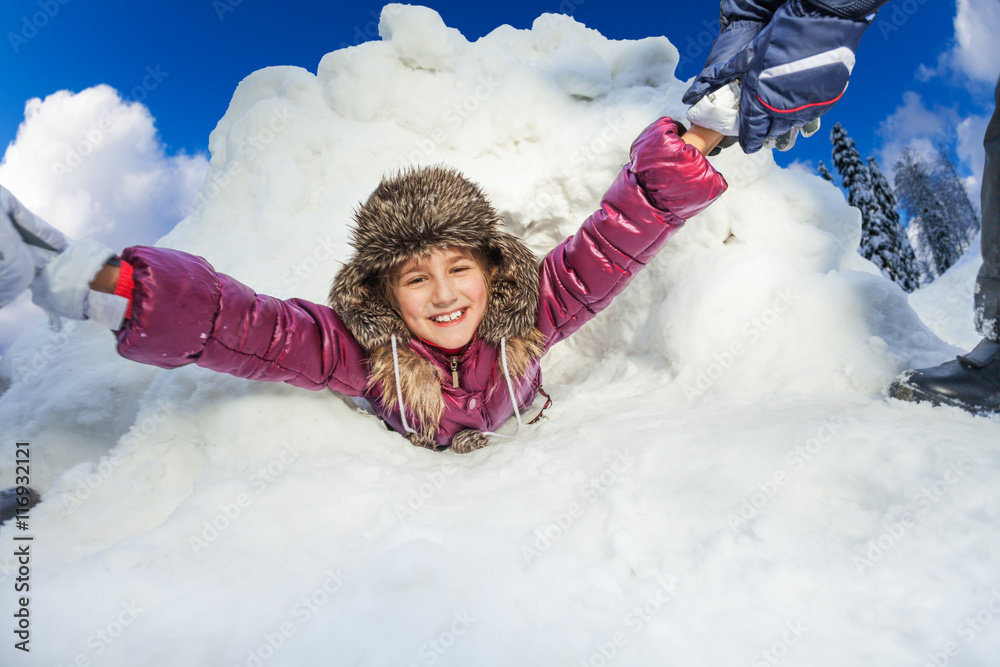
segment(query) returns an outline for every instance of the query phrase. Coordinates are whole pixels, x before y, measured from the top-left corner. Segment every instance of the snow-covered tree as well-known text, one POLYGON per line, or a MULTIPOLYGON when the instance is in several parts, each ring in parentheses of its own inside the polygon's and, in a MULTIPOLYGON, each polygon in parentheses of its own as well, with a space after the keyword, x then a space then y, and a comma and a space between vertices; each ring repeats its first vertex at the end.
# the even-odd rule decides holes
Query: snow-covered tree
POLYGON ((914 234, 916 241, 915 248, 917 256, 925 261, 930 279, 941 275, 961 256, 968 244, 963 241, 966 232, 955 223, 947 201, 942 195, 942 182, 948 179, 939 176, 941 169, 911 149, 905 149, 896 164, 895 192, 901 206, 911 220, 910 226, 917 224, 914 234))
POLYGON ((856 148, 853 141, 839 123, 834 126, 831 135, 833 164, 841 175, 842 186, 847 190, 849 204, 859 209, 862 215, 862 236, 858 251, 864 257, 870 260, 887 276, 909 292, 916 288, 919 281, 912 276, 912 262, 907 268, 906 261, 901 255, 903 251, 899 233, 883 213, 875 193, 872 175, 856 148))
POLYGON ((834 182, 833 176, 832 176, 824 162, 822 160, 819 162, 818 169, 819 175, 825 180, 830 182, 834 182))
POLYGON ((922 243, 922 221, 921 217, 911 218, 906 229, 907 236, 916 256, 916 266, 922 282, 927 283, 932 281, 936 275, 935 267, 932 256, 928 247, 922 243))
POLYGON ((878 212, 872 226, 885 236, 884 254, 883 259, 888 265, 887 273, 903 290, 910 293, 920 286, 920 272, 914 251, 903 226, 897 208, 898 204, 894 193, 877 162, 873 157, 867 157, 867 163, 873 194, 878 205, 878 212))
POLYGON ((934 163, 934 169, 937 182, 937 192, 945 208, 945 213, 951 219, 950 223, 957 233, 956 240, 960 242, 960 256, 973 241, 980 228, 980 222, 979 217, 969 198, 968 192, 965 187, 954 166, 954 162, 945 146, 941 145, 938 149, 937 157, 934 163))
POLYGON ((843 128, 838 122, 834 127, 831 133, 831 141, 833 145, 832 156, 834 165, 841 175, 842 187, 847 189, 848 203, 861 211, 864 220, 868 220, 877 206, 872 190, 868 171, 857 150, 854 141, 847 134, 843 128))

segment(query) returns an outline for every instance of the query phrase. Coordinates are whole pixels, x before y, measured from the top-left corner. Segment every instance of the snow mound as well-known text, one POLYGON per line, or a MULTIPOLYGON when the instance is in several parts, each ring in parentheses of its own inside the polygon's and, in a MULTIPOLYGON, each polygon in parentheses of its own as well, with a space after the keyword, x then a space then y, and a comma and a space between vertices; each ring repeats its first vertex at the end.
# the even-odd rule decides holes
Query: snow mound
MULTIPOLYGON (((109 334, 84 324, 23 336, 0 362, 8 387, 0 399, 2 484, 14 482, 14 440, 31 442, 31 478, 45 500, 31 515, 32 664, 179 665, 590 664, 764 664, 787 654, 791 664, 917 664, 967 635, 954 625, 1000 598, 994 555, 1000 551, 1000 450, 996 420, 884 399, 884 387, 905 367, 939 362, 954 351, 923 324, 902 292, 856 253, 861 218, 834 188, 817 177, 776 167, 768 152, 749 157, 730 149, 714 160, 732 189, 680 232, 608 311, 550 354, 543 367, 554 406, 520 437, 465 456, 420 450, 334 394, 238 380, 191 367, 165 372, 118 359, 109 334)), ((190 214, 159 243, 195 253, 263 293, 322 301, 347 247, 349 213, 386 174, 410 165, 446 163, 481 183, 514 231, 541 255, 578 228, 627 159, 629 142, 660 114, 683 118, 683 83, 673 76, 679 53, 665 38, 613 42, 565 16, 542 14, 528 31, 503 26, 472 44, 424 7, 387 5, 379 25, 381 40, 327 54, 315 74, 293 67, 267 68, 245 78, 210 138, 211 168, 190 214)), ((960 645, 969 665, 1000 652, 1000 623, 960 645)), ((0 585, 14 587, 13 531, 3 532, 0 585)), ((8 640, 0 651, 6 664, 27 664, 8 640)), ((4 614, 10 623, 16 602, 5 595, 4 614)))
POLYGON ((936 336, 967 352, 977 345, 983 337, 975 330, 973 314, 976 280, 982 261, 980 240, 978 236, 961 258, 941 276, 933 282, 909 295, 909 303, 936 336))

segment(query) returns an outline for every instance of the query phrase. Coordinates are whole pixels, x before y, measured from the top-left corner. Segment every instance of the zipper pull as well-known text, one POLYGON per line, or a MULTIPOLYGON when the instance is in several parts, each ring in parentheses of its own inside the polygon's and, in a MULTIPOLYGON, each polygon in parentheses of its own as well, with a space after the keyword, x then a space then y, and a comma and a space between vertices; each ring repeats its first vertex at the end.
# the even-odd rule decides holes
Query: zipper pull
POLYGON ((452 376, 453 385, 454 389, 459 387, 458 376, 458 357, 451 357, 450 359, 452 376))

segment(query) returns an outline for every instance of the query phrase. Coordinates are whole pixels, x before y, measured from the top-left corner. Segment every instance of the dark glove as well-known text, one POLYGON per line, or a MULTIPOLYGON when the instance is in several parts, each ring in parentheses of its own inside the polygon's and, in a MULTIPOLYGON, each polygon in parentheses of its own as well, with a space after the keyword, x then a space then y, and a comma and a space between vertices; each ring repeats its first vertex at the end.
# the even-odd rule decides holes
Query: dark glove
POLYGON ((876 9, 888 0, 791 0, 776 12, 771 22, 751 44, 752 59, 742 87, 740 110, 740 144, 746 153, 754 153, 764 146, 767 139, 779 137, 811 123, 832 108, 846 90, 855 61, 855 53, 863 33, 874 19, 876 9))
MULTIPOLYGON (((806 137, 818 128, 818 117, 833 107, 845 91, 854 63, 854 55, 862 35, 875 16, 874 12, 889 0, 791 0, 776 8, 766 26, 758 30, 749 42, 745 41, 755 26, 754 21, 744 20, 725 23, 705 69, 685 95, 685 103, 696 103, 708 93, 735 79, 740 81, 739 124, 739 142, 746 153, 753 153, 768 145, 786 150, 792 146, 800 128, 806 137), (727 55, 731 57, 725 63, 721 59, 727 55)), ((747 6, 747 0, 725 0, 722 7, 724 16, 728 6, 747 6)))
POLYGON ((706 95, 719 89, 734 80, 743 81, 749 68, 752 52, 745 51, 762 30, 767 26, 776 11, 786 0, 722 0, 720 7, 720 33, 713 45, 705 66, 681 99, 687 105, 694 105, 706 95))

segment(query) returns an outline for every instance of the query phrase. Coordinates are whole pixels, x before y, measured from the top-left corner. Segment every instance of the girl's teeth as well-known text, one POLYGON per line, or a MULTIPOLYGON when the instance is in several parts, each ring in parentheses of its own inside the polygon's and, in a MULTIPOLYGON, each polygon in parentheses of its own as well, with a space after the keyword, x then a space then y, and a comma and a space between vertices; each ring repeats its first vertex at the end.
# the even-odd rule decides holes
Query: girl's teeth
POLYGON ((434 320, 438 322, 446 322, 453 321, 459 318, 464 312, 464 310, 460 310, 450 315, 435 317, 434 320))

